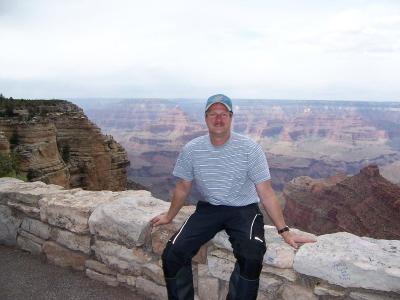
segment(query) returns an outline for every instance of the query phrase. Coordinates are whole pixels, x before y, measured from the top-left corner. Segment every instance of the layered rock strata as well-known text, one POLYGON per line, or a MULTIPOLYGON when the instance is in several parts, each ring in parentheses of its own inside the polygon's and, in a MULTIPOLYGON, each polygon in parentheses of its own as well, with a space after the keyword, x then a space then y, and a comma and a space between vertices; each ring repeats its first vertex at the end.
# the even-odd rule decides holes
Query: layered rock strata
MULTIPOLYGON (((168 299, 160 261, 160 254, 167 241, 193 211, 195 207, 184 207, 173 223, 152 229, 149 224, 151 217, 166 210, 170 205, 153 197, 146 191, 100 192, 84 191, 80 189, 65 190, 58 186, 38 182, 26 183, 15 179, 1 178, 0 183, 0 244, 13 245, 37 255, 44 255, 50 263, 83 271, 89 277, 111 286, 124 285, 151 299, 168 299)), ((298 299, 398 299, 400 295, 400 240, 376 240, 347 233, 328 234, 316 237, 317 243, 302 245, 298 251, 285 244, 273 226, 265 226, 265 236, 268 247, 262 269, 258 299, 264 300, 269 299, 287 300, 298 299)), ((221 231, 208 243, 202 247, 194 259, 193 268, 196 297, 201 300, 224 299, 227 293, 229 277, 234 265, 234 258, 226 234, 221 231)), ((309 235, 311 234, 294 229, 297 234, 309 235)))
POLYGON ((371 165, 361 170, 359 174, 350 177, 336 176, 326 180, 319 180, 308 177, 300 177, 293 180, 287 185, 283 192, 286 203, 284 214, 287 220, 291 225, 316 234, 332 233, 342 231, 351 232, 358 235, 371 237, 379 239, 400 239, 400 187, 381 176, 377 166, 371 165))
POLYGON ((80 187, 91 190, 126 190, 127 179, 126 168, 129 164, 126 152, 112 137, 103 135, 98 127, 89 121, 81 109, 75 105, 66 101, 57 100, 39 101, 17 100, 8 100, 14 109, 12 114, 0 116, 0 151, 7 151, 7 144, 3 143, 4 136, 9 143, 9 147, 16 155, 19 162, 19 172, 26 175, 30 181, 38 180, 71 188, 80 187))
MULTIPOLYGON (((399 183, 400 177, 399 168, 397 163, 400 159, 400 103, 374 103, 335 101, 243 100, 236 99, 234 105, 233 130, 245 135, 261 144, 269 160, 273 185, 276 190, 282 191, 287 182, 299 176, 309 176, 313 178, 325 178, 339 172, 347 174, 354 174, 367 165, 373 163, 385 168, 382 174, 395 183, 399 183)), ((103 105, 91 106, 80 104, 87 107, 86 113, 106 132, 110 134, 127 149, 129 158, 132 164, 128 171, 130 179, 145 186, 155 195, 165 200, 169 199, 169 193, 174 184, 171 173, 179 152, 187 141, 208 132, 204 120, 204 100, 198 101, 191 99, 131 99, 123 101, 115 99, 110 105, 103 101, 103 105)), ((193 194, 193 200, 201 199, 199 194, 193 194)))

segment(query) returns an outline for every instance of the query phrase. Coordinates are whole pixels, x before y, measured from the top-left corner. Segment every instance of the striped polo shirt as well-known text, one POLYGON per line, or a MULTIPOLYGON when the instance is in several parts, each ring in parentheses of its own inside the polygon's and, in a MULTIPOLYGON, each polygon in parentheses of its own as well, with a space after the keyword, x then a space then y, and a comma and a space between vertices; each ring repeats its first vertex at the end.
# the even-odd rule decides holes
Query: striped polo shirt
POLYGON ((214 205, 242 206, 259 202, 259 198, 256 191, 255 184, 271 179, 268 164, 264 153, 260 145, 248 138, 239 134, 232 132, 229 140, 223 146, 214 146, 211 142, 208 134, 194 139, 185 145, 178 157, 175 167, 173 171, 173 175, 188 181, 195 181, 196 185, 206 201, 214 205))

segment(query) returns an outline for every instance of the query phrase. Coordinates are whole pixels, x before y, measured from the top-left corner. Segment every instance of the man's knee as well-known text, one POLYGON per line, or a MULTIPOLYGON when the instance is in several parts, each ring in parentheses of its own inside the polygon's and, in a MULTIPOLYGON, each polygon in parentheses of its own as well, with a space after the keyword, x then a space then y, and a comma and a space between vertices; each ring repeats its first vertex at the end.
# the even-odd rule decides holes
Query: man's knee
POLYGON ((261 272, 262 266, 262 260, 258 260, 243 258, 242 258, 238 260, 238 261, 240 269, 240 276, 241 276, 246 279, 250 280, 254 280, 259 278, 261 272))
POLYGON ((240 275, 246 279, 253 280, 258 279, 261 272, 263 259, 266 249, 265 245, 256 243, 253 240, 245 245, 240 253, 238 253, 237 258, 240 269, 240 275))
MULTIPOLYGON (((183 254, 179 250, 176 246, 169 241, 166 246, 162 254, 162 257, 163 269, 165 277, 170 278, 171 278, 175 277, 178 272, 184 265, 188 264, 187 260, 183 254)), ((189 263, 190 265, 190 260, 189 263)))

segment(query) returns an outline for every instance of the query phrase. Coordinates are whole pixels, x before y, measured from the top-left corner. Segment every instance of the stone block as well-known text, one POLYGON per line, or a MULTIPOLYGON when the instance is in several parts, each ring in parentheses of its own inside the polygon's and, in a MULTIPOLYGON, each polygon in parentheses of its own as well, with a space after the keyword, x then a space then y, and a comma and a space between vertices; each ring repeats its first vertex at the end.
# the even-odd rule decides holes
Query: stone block
POLYGON ((21 212, 30 217, 36 219, 40 219, 40 209, 35 207, 24 205, 25 204, 10 202, 10 201, 6 204, 10 207, 21 212))
POLYGON ((150 192, 146 191, 126 191, 120 193, 113 202, 100 205, 94 210, 89 220, 90 231, 92 234, 105 239, 115 241, 128 247, 141 246, 145 243, 145 240, 150 240, 151 227, 150 222, 151 218, 160 213, 168 210, 169 204, 164 201, 152 197, 150 192))
POLYGON ((7 184, 2 184, 0 188, 0 199, 1 203, 6 204, 14 204, 18 203, 24 206, 34 207, 39 208, 38 203, 41 198, 45 195, 53 194, 58 193, 64 189, 60 186, 52 185, 46 185, 45 183, 38 181, 35 182, 10 182, 7 184))
POLYGON ((218 300, 219 294, 219 281, 217 278, 202 276, 201 278, 199 275, 198 280, 198 295, 200 300, 218 300))
POLYGON ((90 242, 90 236, 84 235, 80 235, 73 233, 69 231, 63 230, 56 228, 52 228, 51 231, 51 238, 58 243, 72 250, 80 251, 86 254, 90 254, 91 249, 90 242))
POLYGON ((340 297, 344 297, 346 293, 346 291, 344 290, 340 290, 338 289, 325 284, 321 284, 314 287, 314 294, 320 296, 340 297))
POLYGON ((364 292, 350 292, 349 297, 351 298, 349 299, 360 300, 393 300, 400 299, 397 297, 393 297, 380 294, 376 294, 364 292))
POLYGON ((2 205, 0 205, 0 244, 11 246, 16 245, 17 234, 17 230, 21 224, 22 220, 13 216, 12 211, 9 207, 2 205))
POLYGON ((112 269, 117 270, 119 273, 138 276, 142 274, 142 266, 147 263, 152 259, 141 249, 134 248, 130 249, 124 246, 116 244, 112 242, 106 241, 96 240, 92 248, 95 252, 96 257, 103 262, 112 269))
POLYGON ((157 227, 153 227, 151 231, 151 237, 152 251, 156 254, 161 256, 168 241, 179 228, 181 224, 178 224, 178 223, 174 221, 174 222, 166 225, 162 225, 157 227))
POLYGON ((159 285, 165 285, 164 275, 163 272, 162 268, 155 264, 151 263, 148 263, 144 265, 142 269, 144 275, 145 275, 153 281, 159 285))
POLYGON ((285 285, 281 290, 281 296, 282 300, 317 300, 318 298, 314 295, 312 291, 302 286, 289 284, 290 285, 285 285))
POLYGON ((88 257, 82 254, 74 252, 61 246, 54 242, 50 241, 47 241, 43 244, 42 249, 46 256, 49 262, 62 267, 71 267, 76 270, 81 270, 82 272, 85 268, 85 262, 88 257))
POLYGON ((115 271, 111 269, 107 266, 99 261, 87 259, 85 263, 86 268, 92 269, 93 270, 99 273, 116 276, 117 275, 116 271, 115 271))
POLYGON ((370 289, 374 290, 400 292, 400 241, 396 240, 376 240, 368 238, 362 238, 346 232, 340 233, 330 234, 319 236, 317 243, 303 245, 296 254, 294 265, 295 271, 307 275, 323 279, 330 283, 344 287, 349 287, 370 289))
POLYGON ((209 253, 207 261, 208 261, 208 268, 211 275, 222 280, 229 281, 232 272, 234 268, 235 259, 232 254, 226 251, 217 249, 209 253))
POLYGON ((89 228, 88 221, 91 214, 96 207, 101 204, 107 202, 112 202, 117 193, 109 191, 84 191, 80 189, 74 189, 72 190, 68 190, 61 194, 47 195, 42 198, 39 202, 40 210, 40 217, 42 221, 61 228, 80 234, 89 234, 89 228))
POLYGON ((260 279, 259 290, 271 293, 275 293, 279 288, 283 282, 282 281, 271 276, 265 275, 266 274, 261 274, 260 279))
POLYGON ((135 287, 136 285, 136 278, 138 277, 127 275, 125 275, 117 273, 117 279, 120 283, 124 283, 130 286, 135 287))
POLYGON ((262 272, 263 273, 272 274, 285 279, 291 282, 295 282, 297 279, 297 275, 295 271, 294 273, 294 270, 290 268, 286 269, 278 268, 267 265, 263 265, 262 272))
POLYGON ((285 243, 268 243, 267 246, 267 250, 264 256, 263 262, 268 265, 278 268, 292 268, 295 254, 295 249, 285 243))
POLYGON ((110 286, 114 286, 114 287, 119 285, 119 283, 117 280, 116 276, 113 276, 102 274, 90 269, 86 269, 86 275, 90 278, 94 280, 100 281, 110 286))
POLYGON ((22 236, 18 236, 17 241, 17 246, 22 249, 27 251, 34 255, 38 255, 42 253, 42 248, 41 244, 36 243, 33 241, 22 236))
POLYGON ((271 295, 260 292, 258 292, 257 299, 258 300, 275 300, 275 297, 271 296, 271 295))
POLYGON ((207 244, 202 245, 199 250, 193 258, 192 261, 199 264, 206 264, 207 262, 208 242, 207 244))
POLYGON ((25 231, 20 228, 19 227, 18 232, 19 236, 21 236, 32 241, 37 244, 42 245, 46 241, 30 233, 25 231))
POLYGON ((212 274, 209 273, 208 265, 204 264, 199 264, 197 265, 198 277, 208 277, 212 274))
POLYGON ((33 219, 29 218, 24 218, 22 224, 21 223, 21 228, 26 231, 44 240, 48 240, 50 236, 50 226, 38 220, 33 219))
POLYGON ((138 277, 136 280, 136 288, 139 293, 151 299, 158 300, 166 300, 168 299, 166 287, 158 285, 155 283, 142 277, 138 277))
POLYGON ((24 181, 16 178, 10 177, 1 177, 0 180, 0 192, 4 190, 7 190, 11 188, 12 187, 14 187, 19 184, 24 183, 24 181))
POLYGON ((227 233, 223 230, 223 231, 218 232, 210 242, 218 248, 224 249, 232 252, 233 250, 230 243, 228 239, 229 238, 227 233))

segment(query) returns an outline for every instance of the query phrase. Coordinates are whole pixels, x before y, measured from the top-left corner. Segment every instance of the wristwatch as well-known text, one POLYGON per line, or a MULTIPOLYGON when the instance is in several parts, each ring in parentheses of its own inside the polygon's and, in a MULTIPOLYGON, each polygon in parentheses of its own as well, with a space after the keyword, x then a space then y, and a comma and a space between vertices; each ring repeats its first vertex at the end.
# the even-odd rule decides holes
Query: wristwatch
POLYGON ((288 226, 283 227, 282 229, 278 229, 278 234, 282 234, 283 232, 288 231, 290 230, 288 226))

